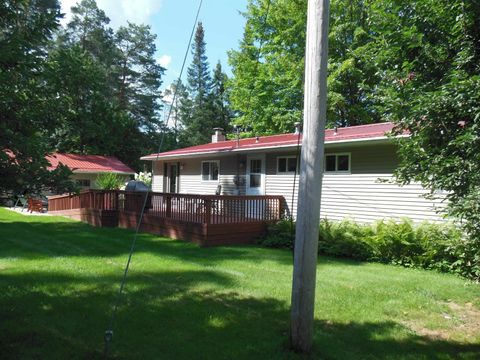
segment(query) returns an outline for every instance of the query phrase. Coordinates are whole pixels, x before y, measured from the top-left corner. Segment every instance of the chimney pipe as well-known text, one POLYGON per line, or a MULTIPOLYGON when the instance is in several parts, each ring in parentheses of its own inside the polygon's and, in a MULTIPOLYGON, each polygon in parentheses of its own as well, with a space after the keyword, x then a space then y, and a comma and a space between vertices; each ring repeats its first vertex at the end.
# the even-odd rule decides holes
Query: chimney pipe
POLYGON ((297 134, 300 134, 301 132, 301 127, 302 127, 300 122, 295 122, 294 124, 295 128, 295 132, 293 133, 297 134))

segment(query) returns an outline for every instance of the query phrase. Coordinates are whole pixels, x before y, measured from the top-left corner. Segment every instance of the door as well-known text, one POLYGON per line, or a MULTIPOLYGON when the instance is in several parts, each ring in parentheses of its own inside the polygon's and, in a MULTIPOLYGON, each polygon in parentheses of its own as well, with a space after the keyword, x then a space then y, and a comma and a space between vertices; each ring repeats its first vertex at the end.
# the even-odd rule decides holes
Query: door
POLYGON ((176 164, 168 164, 168 192, 173 193, 178 193, 178 164, 174 163, 176 164))
MULTIPOLYGON (((265 191, 265 156, 259 155, 261 156, 247 156, 247 167, 246 195, 264 195, 265 191)), ((247 200, 245 209, 247 218, 252 219, 262 220, 264 215, 264 203, 262 199, 256 200, 247 200)))
POLYGON ((263 195, 265 192, 265 156, 263 155, 256 156, 247 156, 247 171, 246 194, 249 195, 263 195))

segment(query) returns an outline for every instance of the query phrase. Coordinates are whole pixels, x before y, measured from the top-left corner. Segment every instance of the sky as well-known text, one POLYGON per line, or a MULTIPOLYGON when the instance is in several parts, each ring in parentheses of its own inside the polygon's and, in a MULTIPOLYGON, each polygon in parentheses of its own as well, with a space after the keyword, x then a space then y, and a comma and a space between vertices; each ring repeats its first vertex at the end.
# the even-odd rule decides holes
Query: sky
MULTIPOLYGON (((142 23, 150 25, 153 33, 157 35, 156 45, 157 49, 156 57, 158 62, 167 69, 164 77, 163 88, 167 87, 178 78, 198 6, 200 0, 97 0, 98 7, 104 11, 111 21, 110 25, 115 29, 123 25, 128 21, 136 23, 142 23)), ((238 12, 246 10, 247 0, 203 0, 199 18, 204 25, 207 54, 211 69, 220 61, 227 74, 231 74, 227 61, 227 51, 237 48, 242 36, 245 20, 238 12)), ((61 23, 66 23, 70 17, 70 7, 76 4, 77 0, 60 0, 62 11, 66 15, 61 23)), ((186 66, 191 62, 190 48, 186 66)), ((186 68, 182 77, 183 82, 186 78, 186 68)))

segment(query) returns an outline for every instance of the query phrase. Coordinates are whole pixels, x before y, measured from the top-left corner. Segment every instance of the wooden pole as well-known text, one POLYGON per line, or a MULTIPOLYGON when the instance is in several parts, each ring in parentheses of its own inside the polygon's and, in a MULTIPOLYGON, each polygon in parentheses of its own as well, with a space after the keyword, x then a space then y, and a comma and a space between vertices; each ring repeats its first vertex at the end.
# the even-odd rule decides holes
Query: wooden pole
POLYGON ((302 143, 296 232, 292 294, 291 317, 291 345, 293 350, 301 352, 309 352, 312 346, 313 338, 314 307, 317 257, 323 165, 326 110, 326 94, 329 4, 329 0, 308 0, 305 75, 304 116, 304 130, 302 143))

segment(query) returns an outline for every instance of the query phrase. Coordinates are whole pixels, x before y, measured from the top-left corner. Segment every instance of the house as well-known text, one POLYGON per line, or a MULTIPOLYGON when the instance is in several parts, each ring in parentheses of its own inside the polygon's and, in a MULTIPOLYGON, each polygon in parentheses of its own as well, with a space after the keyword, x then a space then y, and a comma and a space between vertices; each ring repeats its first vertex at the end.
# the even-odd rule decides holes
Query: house
POLYGON ((72 178, 81 189, 94 189, 98 188, 96 181, 97 177, 102 173, 111 172, 115 173, 121 176, 124 180, 126 182, 132 178, 135 173, 136 172, 113 156, 90 155, 74 154, 55 153, 46 157, 51 165, 48 169, 55 169, 60 163, 70 168, 73 173, 72 178))
MULTIPOLYGON (((400 186, 394 183, 392 175, 398 163, 397 148, 392 138, 386 135, 394 128, 392 123, 373 124, 326 130, 325 141, 325 161, 321 205, 321 217, 336 220, 349 218, 362 222, 370 222, 385 218, 399 219, 406 216, 416 222, 427 220, 436 222, 444 219, 435 211, 443 205, 440 200, 428 200, 422 196, 429 192, 419 184, 400 186)), ((214 194, 220 184, 222 195, 283 195, 285 199, 285 214, 295 216, 296 210, 298 180, 298 164, 297 157, 301 136, 300 132, 235 140, 226 140, 221 129, 216 129, 211 143, 144 156, 140 159, 153 162, 153 191, 160 192, 198 194, 214 194)))

